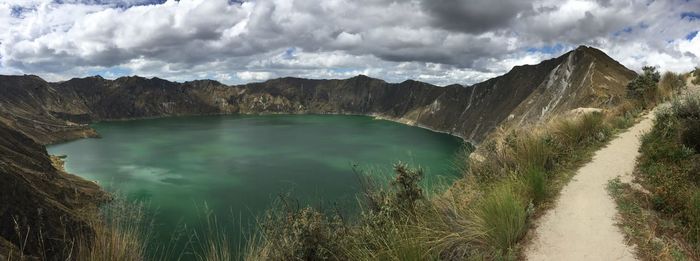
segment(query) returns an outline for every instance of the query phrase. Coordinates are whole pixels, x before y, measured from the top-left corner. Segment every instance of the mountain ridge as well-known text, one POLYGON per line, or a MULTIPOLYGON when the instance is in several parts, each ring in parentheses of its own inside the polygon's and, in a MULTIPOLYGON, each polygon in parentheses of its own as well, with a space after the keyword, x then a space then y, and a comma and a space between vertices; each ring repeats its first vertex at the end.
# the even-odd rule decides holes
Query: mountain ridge
POLYGON ((99 121, 186 115, 219 114, 259 114, 278 113, 301 114, 352 114, 369 115, 452 134, 472 143, 478 143, 491 131, 510 118, 517 118, 519 123, 542 119, 544 115, 536 115, 532 112, 545 108, 553 114, 588 105, 603 107, 616 102, 615 98, 624 94, 624 86, 635 74, 597 49, 582 46, 559 57, 546 60, 534 65, 515 66, 508 73, 470 86, 450 85, 442 87, 414 80, 392 83, 362 75, 344 79, 310 79, 287 77, 239 85, 226 85, 214 80, 198 80, 183 82, 173 82, 154 77, 127 76, 111 80, 98 77, 74 78, 66 81, 49 83, 36 76, 0 76, 0 89, 15 89, 30 86, 38 91, 12 97, 0 93, 0 106, 19 100, 25 101, 33 108, 24 110, 32 115, 40 115, 33 122, 46 123, 43 129, 22 124, 22 114, 0 115, 0 119, 40 142, 46 144, 96 135, 93 131, 81 124, 99 121), (584 102, 565 101, 561 104, 547 104, 547 99, 561 99, 568 94, 583 96, 584 102), (608 75, 613 80, 584 83, 581 74, 608 75), (596 101, 595 92, 585 90, 594 88, 605 85, 608 102, 596 101), (7 86, 8 77, 26 78, 15 82, 14 86, 7 86), (592 68, 583 69, 592 64, 602 64, 606 72, 592 68), (41 99, 27 99, 37 93, 42 94, 41 99), (62 126, 61 130, 53 131, 51 125, 62 126), (533 95, 538 89, 543 95, 533 95))

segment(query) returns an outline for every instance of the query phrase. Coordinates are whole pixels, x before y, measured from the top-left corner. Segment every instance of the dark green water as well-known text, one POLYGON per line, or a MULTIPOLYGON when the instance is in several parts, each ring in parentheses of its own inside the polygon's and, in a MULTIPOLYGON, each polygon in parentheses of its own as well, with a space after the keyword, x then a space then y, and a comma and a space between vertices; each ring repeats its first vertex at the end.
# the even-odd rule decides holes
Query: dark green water
POLYGON ((288 193, 303 204, 320 205, 337 204, 341 210, 353 213, 359 188, 358 180, 352 169, 352 164, 358 164, 361 169, 371 171, 372 175, 391 175, 391 164, 401 160, 414 166, 421 165, 426 171, 425 182, 428 186, 442 177, 454 178, 459 175, 453 164, 455 154, 462 145, 460 140, 452 136, 392 122, 359 116, 312 115, 271 115, 267 116, 223 116, 185 117, 98 123, 93 126, 101 135, 102 139, 84 139, 48 147, 49 153, 56 155, 67 155, 66 168, 68 172, 96 181, 108 190, 115 190, 131 199, 146 200, 155 214, 157 238, 164 241, 178 226, 201 224, 202 209, 205 204, 224 220, 236 218, 238 223, 246 223, 269 207, 274 198, 282 193, 288 193))

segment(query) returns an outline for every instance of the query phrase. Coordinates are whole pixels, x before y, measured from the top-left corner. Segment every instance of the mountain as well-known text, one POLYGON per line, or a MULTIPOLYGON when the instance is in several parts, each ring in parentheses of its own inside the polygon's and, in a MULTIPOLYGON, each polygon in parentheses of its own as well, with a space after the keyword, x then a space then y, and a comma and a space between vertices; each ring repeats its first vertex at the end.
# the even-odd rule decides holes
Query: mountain
POLYGON ((79 78, 57 83, 48 83, 35 76, 0 76, 0 105, 3 109, 0 119, 43 144, 96 135, 90 128, 81 124, 97 121, 180 115, 288 113, 299 114, 358 114, 375 116, 452 134, 477 144, 492 130, 508 119, 522 122, 539 120, 579 107, 604 107, 618 102, 624 93, 625 86, 636 74, 596 49, 582 46, 557 58, 544 61, 536 65, 517 66, 504 75, 470 86, 453 85, 441 87, 410 80, 399 83, 389 83, 362 75, 343 80, 317 80, 294 78, 283 78, 237 86, 228 86, 215 81, 205 80, 178 83, 156 78, 124 77, 109 81, 100 77, 79 78))
MULTIPOLYGON (((357 114, 374 116, 456 135, 476 145, 498 126, 536 122, 579 107, 608 107, 621 101, 627 84, 636 74, 595 48, 582 46, 559 57, 533 65, 517 66, 504 75, 470 86, 453 85, 440 87, 412 80, 396 83, 390 83, 362 75, 342 80, 317 80, 294 78, 281 78, 259 83, 231 86, 208 80, 179 83, 156 78, 124 77, 109 81, 98 76, 51 83, 36 76, 0 76, 0 170, 0 250, 21 245, 13 224, 20 218, 22 226, 47 229, 44 235, 53 238, 71 238, 79 230, 89 234, 85 216, 104 196, 94 184, 63 172, 53 164, 42 145, 99 135, 86 124, 99 121, 182 115, 287 113, 298 114, 357 114), (68 222, 75 231, 70 231, 59 222, 68 222)), ((43 243, 33 229, 26 252, 36 254, 43 243)), ((50 253, 53 257, 63 257, 61 240, 53 240, 50 253)))

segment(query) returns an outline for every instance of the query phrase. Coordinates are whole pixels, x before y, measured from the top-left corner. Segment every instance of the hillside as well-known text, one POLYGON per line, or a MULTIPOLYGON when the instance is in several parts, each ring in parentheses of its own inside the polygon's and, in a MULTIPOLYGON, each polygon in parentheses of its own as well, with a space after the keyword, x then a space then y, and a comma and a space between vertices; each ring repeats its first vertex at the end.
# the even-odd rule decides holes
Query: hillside
MULTIPOLYGON (((70 238, 81 230, 90 231, 84 218, 103 197, 97 186, 56 169, 42 145, 97 135, 87 124, 98 121, 181 115, 282 113, 355 114, 369 115, 449 133, 477 144, 500 125, 540 121, 577 107, 605 107, 614 105, 621 100, 627 84, 636 74, 595 48, 580 47, 559 57, 533 65, 517 66, 504 75, 470 86, 453 85, 441 87, 415 81, 392 83, 364 76, 341 80, 314 80, 294 78, 284 78, 243 85, 229 86, 209 80, 178 83, 156 78, 124 77, 113 80, 91 77, 51 83, 36 76, 0 76, 0 187, 0 253, 11 244, 18 248, 23 240, 17 236, 14 223, 19 217, 23 226, 35 228, 48 224, 51 231, 41 231, 52 238, 70 238), (60 230, 67 227, 78 229, 74 231, 60 230)), ((55 257, 63 257, 62 247, 66 240, 56 240, 47 253, 55 257)), ((25 252, 36 254, 42 246, 35 233, 25 252)))

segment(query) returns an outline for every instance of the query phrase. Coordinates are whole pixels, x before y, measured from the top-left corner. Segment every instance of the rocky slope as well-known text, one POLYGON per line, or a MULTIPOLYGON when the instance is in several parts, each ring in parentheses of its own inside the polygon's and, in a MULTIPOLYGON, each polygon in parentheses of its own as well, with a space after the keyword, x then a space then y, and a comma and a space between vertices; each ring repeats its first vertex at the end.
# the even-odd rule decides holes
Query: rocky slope
POLYGON ((91 233, 89 223, 98 203, 105 200, 106 196, 96 184, 66 173, 54 167, 44 146, 0 122, 0 174, 0 261, 5 254, 12 253, 17 258, 19 249, 42 259, 63 259, 71 252, 71 245, 77 238, 89 240, 91 233))
MULTIPOLYGON (((286 78, 235 86, 229 86, 210 80, 177 83, 156 78, 124 77, 114 80, 92 77, 49 83, 36 76, 0 76, 0 180, 0 256, 9 243, 19 246, 21 241, 15 230, 15 221, 37 233, 41 228, 44 238, 51 238, 48 252, 59 257, 65 241, 52 239, 73 237, 77 232, 61 229, 61 223, 76 228, 86 227, 84 212, 95 205, 85 202, 85 197, 101 198, 96 186, 64 173, 52 166, 44 147, 39 145, 98 135, 86 124, 97 121, 180 115, 283 113, 322 113, 371 115, 454 134, 476 144, 496 127, 538 121, 578 107, 604 107, 620 101, 626 85, 636 74, 596 49, 582 46, 557 58, 544 61, 536 65, 516 66, 507 74, 470 86, 455 85, 440 87, 416 81, 390 83, 364 76, 341 80, 317 80, 286 78)), ((33 253, 46 246, 33 233, 25 252, 33 253)))

